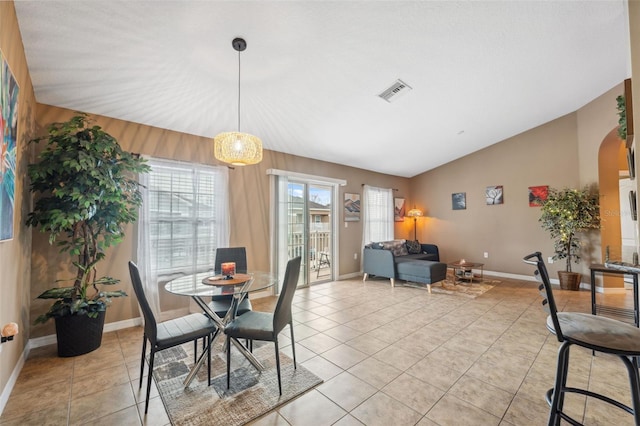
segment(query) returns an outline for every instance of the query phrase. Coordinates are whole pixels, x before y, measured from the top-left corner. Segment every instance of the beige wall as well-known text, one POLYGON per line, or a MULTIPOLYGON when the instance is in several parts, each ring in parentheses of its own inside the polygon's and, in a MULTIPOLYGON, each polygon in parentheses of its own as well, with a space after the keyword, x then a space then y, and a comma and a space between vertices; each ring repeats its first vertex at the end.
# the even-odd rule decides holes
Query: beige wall
POLYGON ((23 226, 29 207, 28 184, 25 177, 25 166, 28 161, 27 142, 32 137, 35 117, 35 99, 15 14, 13 2, 0 2, 0 48, 19 86, 19 111, 15 197, 14 238, 9 241, 0 242, 0 327, 8 322, 17 322, 20 328, 20 333, 13 342, 2 344, 2 351, 0 355, 0 392, 4 389, 30 337, 30 324, 29 308, 31 299, 29 295, 31 243, 31 232, 23 226))
MULTIPOLYGON (((411 194, 416 203, 426 209, 428 216, 424 221, 425 226, 419 239, 439 244, 442 260, 464 259, 485 263, 486 270, 517 274, 531 275, 531 268, 522 262, 522 256, 539 249, 546 258, 553 255, 553 242, 539 224, 540 208, 528 206, 528 186, 546 185, 560 189, 567 187, 578 188, 598 183, 598 154, 601 142, 617 125, 616 97, 624 91, 621 83, 577 111, 418 176, 411 180, 411 194), (486 187, 492 185, 504 185, 504 205, 486 205, 484 196, 486 187), (455 211, 451 209, 451 193, 467 192, 467 209, 455 211), (486 260, 483 256, 484 252, 490 253, 486 260)), ((593 231, 585 239, 586 245, 581 262, 573 270, 587 274, 589 263, 601 262, 599 232, 593 231)), ((564 269, 564 262, 560 261, 548 266, 553 277, 556 271, 564 269)), ((588 282, 588 276, 582 279, 588 282)))
POLYGON ((457 160, 416 177, 411 182, 411 193, 417 204, 426 209, 428 217, 419 239, 437 244, 440 248, 441 257, 445 262, 462 258, 473 261, 484 262, 487 270, 518 274, 528 274, 532 271, 521 260, 524 255, 537 249, 550 254, 551 242, 538 223, 540 209, 528 206, 528 186, 550 185, 554 187, 575 186, 579 183, 576 113, 573 113, 457 160), (486 186, 503 185, 504 205, 486 205, 485 196, 486 186), (466 192, 467 210, 452 210, 451 193, 466 192), (484 252, 489 252, 489 258, 483 259, 484 252))
MULTIPOLYGON (((362 193, 362 184, 396 188, 396 196, 404 197, 408 195, 408 179, 271 151, 265 151, 263 161, 257 165, 230 169, 230 178, 231 246, 246 246, 249 266, 253 269, 269 270, 269 240, 270 236, 269 215, 269 177, 265 171, 272 168, 347 180, 347 185, 340 188, 340 201, 344 192, 362 193)), ((189 135, 103 117, 94 117, 98 125, 115 137, 126 150, 152 156, 209 164, 214 164, 212 139, 189 135)), ((73 276, 66 265, 67 258, 58 254, 56 249, 48 244, 46 235, 35 231, 33 240, 31 300, 31 315, 32 319, 47 310, 50 301, 34 299, 56 280, 73 276)), ((357 274, 360 270, 360 262, 362 226, 360 222, 349 222, 348 228, 344 227, 342 207, 338 206, 339 220, 339 275, 357 274), (358 253, 358 260, 354 259, 354 253, 358 253)), ((135 258, 135 232, 132 226, 124 242, 109 253, 105 262, 101 263, 99 273, 112 276, 121 280, 120 287, 129 294, 133 293, 129 283, 127 261, 135 258)), ((119 321, 139 316, 135 297, 114 300, 107 312, 107 322, 119 321)), ((38 134, 42 134, 49 123, 68 119, 74 113, 69 110, 38 104, 37 113, 38 134)), ((33 327, 33 337, 55 333, 53 323, 33 327)), ((408 228, 407 221, 398 223, 396 228, 399 238, 404 238, 408 228)), ((162 299, 175 307, 170 297, 162 299)))

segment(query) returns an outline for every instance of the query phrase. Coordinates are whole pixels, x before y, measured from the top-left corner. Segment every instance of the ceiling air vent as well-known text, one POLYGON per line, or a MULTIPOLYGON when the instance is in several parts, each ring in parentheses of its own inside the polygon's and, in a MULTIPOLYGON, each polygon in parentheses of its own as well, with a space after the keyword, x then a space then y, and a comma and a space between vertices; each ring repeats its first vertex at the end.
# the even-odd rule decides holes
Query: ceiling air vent
POLYGON ((388 88, 378 95, 381 98, 388 102, 391 102, 395 100, 403 94, 413 89, 408 85, 404 82, 399 79, 395 82, 388 88))

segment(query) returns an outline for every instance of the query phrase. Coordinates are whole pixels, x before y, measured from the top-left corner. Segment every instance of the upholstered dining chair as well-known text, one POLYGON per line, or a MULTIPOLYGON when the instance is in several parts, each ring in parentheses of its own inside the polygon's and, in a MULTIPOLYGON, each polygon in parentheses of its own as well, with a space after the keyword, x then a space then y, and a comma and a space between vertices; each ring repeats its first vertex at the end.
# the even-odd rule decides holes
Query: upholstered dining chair
POLYGON ((226 326, 224 331, 227 336, 226 346, 227 352, 227 388, 230 388, 231 343, 229 339, 234 339, 238 343, 237 339, 243 339, 274 342, 275 351, 278 381, 280 396, 282 391, 278 336, 288 323, 290 329, 294 368, 297 368, 296 361, 292 311, 291 307, 294 294, 297 287, 301 261, 301 257, 297 257, 288 261, 281 291, 274 312, 270 313, 251 311, 237 317, 226 326))
MULTIPOLYGON (((236 273, 247 273, 247 260, 245 247, 230 247, 228 248, 217 248, 214 266, 216 273, 221 273, 221 264, 227 262, 236 262, 236 273)), ((232 305, 234 295, 222 295, 218 296, 213 296, 209 305, 213 312, 221 318, 225 317, 232 305)), ((236 308, 236 315, 241 315, 251 310, 252 306, 247 294, 236 308)))
MULTIPOLYGON (((129 268, 132 284, 144 317, 144 330, 140 371, 139 388, 142 384, 147 340, 150 345, 150 350, 145 409, 145 415, 148 411, 150 390, 155 357, 157 352, 192 341, 196 342, 200 338, 206 339, 205 341, 211 342, 213 337, 218 331, 216 324, 207 315, 197 314, 192 314, 160 323, 157 322, 145 295, 137 264, 130 261, 129 268)), ((208 352, 208 380, 211 381, 211 346, 207 344, 208 352)))
POLYGON ((524 262, 536 266, 535 276, 541 283, 538 287, 543 298, 542 303, 544 310, 549 314, 546 323, 548 330, 555 334, 561 345, 558 352, 555 386, 546 392, 546 400, 550 407, 548 425, 559 425, 562 419, 574 425, 581 424, 563 411, 565 393, 576 393, 601 400, 624 410, 633 415, 636 425, 640 425, 640 381, 637 358, 640 354, 640 329, 633 325, 602 316, 575 312, 558 312, 552 290, 547 270, 540 252, 536 252, 524 257, 524 262), (626 367, 630 385, 632 408, 607 396, 587 390, 566 386, 569 367, 569 352, 572 345, 580 346, 593 351, 617 356, 626 367))

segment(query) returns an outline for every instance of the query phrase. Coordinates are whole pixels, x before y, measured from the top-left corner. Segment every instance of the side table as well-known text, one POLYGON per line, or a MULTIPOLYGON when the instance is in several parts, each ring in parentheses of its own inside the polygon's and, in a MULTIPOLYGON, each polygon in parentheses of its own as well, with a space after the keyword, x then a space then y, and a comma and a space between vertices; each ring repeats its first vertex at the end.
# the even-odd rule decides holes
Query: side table
POLYGON ((469 283, 472 283, 474 279, 479 278, 482 282, 483 278, 483 270, 484 264, 475 262, 463 261, 455 261, 447 264, 448 268, 453 269, 453 283, 455 284, 464 280, 468 280, 469 283), (473 273, 473 269, 480 271, 479 275, 473 273))

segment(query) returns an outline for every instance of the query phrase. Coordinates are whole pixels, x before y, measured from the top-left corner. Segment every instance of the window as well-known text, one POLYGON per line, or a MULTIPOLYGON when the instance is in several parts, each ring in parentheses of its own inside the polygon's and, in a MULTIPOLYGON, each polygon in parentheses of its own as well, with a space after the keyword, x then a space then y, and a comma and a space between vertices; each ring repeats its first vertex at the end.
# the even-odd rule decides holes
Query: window
POLYGON ((178 275, 206 271, 213 266, 216 248, 228 246, 229 238, 228 187, 228 168, 150 158, 147 163, 151 166, 151 172, 140 177, 142 187, 143 201, 138 228, 138 263, 145 286, 145 291, 152 306, 159 313, 160 307, 158 300, 158 287, 178 275))
POLYGON ((371 242, 384 241, 392 240, 394 237, 394 212, 393 195, 391 189, 378 188, 365 185, 363 189, 363 246, 371 242))
POLYGON ((219 234, 227 227, 219 225, 226 222, 227 209, 220 208, 217 203, 227 198, 223 194, 226 190, 226 168, 212 167, 184 163, 150 160, 151 171, 148 185, 150 256, 150 267, 158 271, 158 276, 182 272, 187 273, 205 271, 213 265, 216 250, 221 239, 219 234), (221 168, 225 173, 220 173, 221 168))

